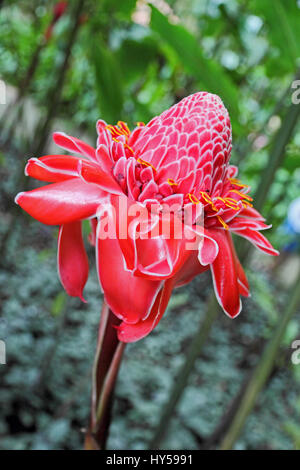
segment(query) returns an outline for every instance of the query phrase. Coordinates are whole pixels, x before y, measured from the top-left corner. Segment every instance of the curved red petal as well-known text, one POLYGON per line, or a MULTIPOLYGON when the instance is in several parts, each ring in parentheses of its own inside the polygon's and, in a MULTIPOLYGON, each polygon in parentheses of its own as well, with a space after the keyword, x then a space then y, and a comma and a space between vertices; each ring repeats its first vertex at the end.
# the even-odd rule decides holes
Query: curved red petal
POLYGON ((78 173, 77 169, 80 158, 66 155, 49 155, 39 158, 33 158, 29 159, 25 168, 25 174, 38 180, 47 182, 52 183, 59 182, 67 180, 71 178, 78 177, 78 173))
POLYGON ((270 255, 277 256, 279 255, 279 251, 274 249, 270 242, 259 232, 255 230, 249 229, 245 229, 243 230, 239 230, 235 232, 235 230, 233 230, 236 234, 249 240, 255 247, 259 249, 265 253, 270 255))
POLYGON ((61 282, 67 293, 71 296, 78 297, 84 301, 83 294, 83 290, 88 278, 89 271, 87 254, 86 253, 82 236, 81 222, 73 222, 61 226, 59 231, 58 240, 58 271, 61 282))
POLYGON ((191 252, 187 248, 187 244, 191 239, 186 239, 184 227, 180 219, 171 214, 167 215, 150 217, 147 209, 138 204, 134 206, 137 210, 136 214, 131 216, 131 211, 133 204, 127 198, 127 203, 123 204, 124 198, 118 198, 112 197, 111 200, 117 216, 117 226, 119 234, 120 230, 121 221, 119 216, 122 211, 128 210, 127 215, 128 224, 126 234, 119 238, 120 247, 123 254, 127 269, 131 270, 135 275, 155 280, 162 280, 167 279, 175 275, 185 262, 191 252), (173 235, 176 234, 177 238, 173 235))
POLYGON ((79 160, 78 167, 78 171, 83 180, 89 183, 95 183, 104 190, 112 194, 118 195, 122 195, 124 194, 121 188, 115 179, 108 173, 102 170, 99 165, 95 163, 82 160, 79 160))
POLYGON ((106 194, 96 184, 87 184, 77 177, 63 182, 55 183, 29 191, 20 193, 16 196, 15 201, 19 205, 34 218, 43 223, 49 225, 61 225, 78 220, 89 218, 96 214, 98 207, 105 199, 106 194))
POLYGON ((141 339, 146 336, 157 326, 163 315, 165 311, 172 293, 174 283, 173 279, 170 279, 165 282, 164 286, 156 297, 155 302, 149 315, 146 320, 138 322, 134 324, 129 324, 123 321, 117 328, 118 332, 118 339, 123 342, 128 343, 135 342, 141 339))
MULTIPOLYGON (((96 257, 99 280, 105 296, 105 300, 115 315, 128 323, 135 323, 148 316, 150 312, 156 297, 161 287, 161 281, 149 280, 134 276, 131 271, 125 269, 125 265, 123 255, 116 237, 113 233, 104 240, 100 233, 107 221, 104 216, 98 223, 96 257)), ((112 232, 115 226, 111 225, 112 232)))
POLYGON ((237 232, 245 229, 249 229, 257 231, 264 230, 271 228, 271 225, 267 225, 263 222, 264 221, 247 218, 237 216, 237 217, 230 221, 230 230, 237 232))
POLYGON ((238 285, 240 294, 245 297, 249 297, 250 295, 250 289, 247 277, 241 264, 238 258, 231 235, 228 237, 231 245, 231 249, 234 257, 236 268, 238 280, 238 285))
POLYGON ((56 144, 62 148, 71 152, 78 153, 94 160, 96 159, 96 153, 95 149, 88 144, 74 137, 68 135, 62 132, 55 132, 53 135, 53 139, 56 144))
POLYGON ((190 255, 184 264, 175 277, 175 286, 178 287, 185 285, 192 281, 196 276, 208 270, 210 265, 205 266, 201 265, 199 261, 198 254, 196 251, 190 253, 190 255))
POLYGON ((203 237, 199 248, 199 252, 198 259, 202 266, 206 266, 210 264, 215 260, 217 256, 219 251, 219 247, 216 241, 206 233, 206 229, 203 232, 203 237))
POLYGON ((106 145, 101 144, 97 147, 96 154, 96 159, 102 169, 108 173, 112 171, 114 164, 114 163, 111 157, 108 149, 106 145))
POLYGON ((220 229, 210 229, 210 234, 219 245, 219 252, 215 260, 210 267, 211 267, 211 271, 216 295, 218 301, 226 314, 233 318, 237 316, 240 313, 242 305, 241 305, 238 281, 236 266, 234 256, 231 247, 230 233, 228 231, 220 229))
POLYGON ((265 220, 265 219, 255 208, 248 206, 244 207, 243 207, 239 214, 240 215, 244 217, 250 218, 256 220, 258 220, 264 222, 265 220))

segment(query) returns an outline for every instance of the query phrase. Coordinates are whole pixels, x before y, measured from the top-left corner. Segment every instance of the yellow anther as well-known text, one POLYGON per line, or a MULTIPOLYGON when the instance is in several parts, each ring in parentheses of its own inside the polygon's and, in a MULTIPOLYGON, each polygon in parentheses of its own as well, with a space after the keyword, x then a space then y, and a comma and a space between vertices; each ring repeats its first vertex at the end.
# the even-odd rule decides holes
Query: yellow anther
POLYGON ((242 188, 245 188, 249 186, 245 184, 242 184, 240 180, 235 178, 229 178, 229 181, 233 184, 242 188))
POLYGON ((144 127, 145 125, 145 123, 144 122, 140 122, 140 121, 136 123, 138 127, 144 127))
POLYGON ((248 201, 253 201, 253 198, 249 196, 246 194, 242 194, 244 199, 246 199, 248 201))
POLYGON ((206 202, 211 205, 212 209, 217 212, 218 212, 218 210, 214 204, 211 198, 206 192, 203 191, 199 193, 201 194, 201 195, 205 202, 206 202))
POLYGON ((178 182, 177 184, 173 179, 169 178, 168 179, 167 181, 170 186, 178 186, 178 182))
POLYGON ((130 135, 130 131, 126 123, 122 121, 118 121, 117 125, 113 126, 114 125, 107 125, 105 128, 110 131, 112 136, 113 140, 118 141, 116 137, 125 136, 126 140, 126 142, 130 135))
POLYGON ((189 193, 187 195, 190 201, 194 204, 198 204, 200 203, 199 199, 193 194, 189 193))
POLYGON ((216 199, 221 200, 224 204, 225 206, 230 208, 231 209, 235 210, 239 210, 239 207, 235 200, 231 198, 223 198, 218 196, 216 199))
POLYGON ((124 132, 122 133, 128 136, 130 135, 130 131, 127 125, 128 124, 122 121, 118 121, 117 124, 117 126, 124 132))
POLYGON ((231 192, 235 193, 237 194, 244 199, 248 200, 249 201, 253 201, 253 198, 245 194, 240 192, 240 191, 232 189, 233 190, 228 191, 231 192))
POLYGON ((201 193, 200 193, 205 202, 210 203, 208 204, 212 204, 212 200, 210 196, 206 193, 202 191, 201 193))
POLYGON ((243 207, 247 208, 248 207, 253 207, 253 204, 252 204, 247 201, 243 201, 242 203, 243 207))
POLYGON ((225 200, 225 205, 230 208, 234 210, 239 210, 240 208, 240 207, 237 202, 237 201, 232 198, 226 197, 225 200))
POLYGON ((131 147, 127 144, 125 142, 124 147, 126 148, 133 154, 134 154, 134 150, 131 148, 133 147, 131 147))
POLYGON ((115 127, 112 125, 108 125, 104 127, 106 128, 104 129, 110 130, 108 131, 114 132, 115 131, 115 127))
POLYGON ((237 201, 235 199, 228 197, 226 197, 225 200, 237 205, 237 201))
POLYGON ((228 226, 223 219, 219 216, 217 216, 218 219, 222 226, 227 230, 230 228, 228 226))
POLYGON ((147 167, 151 167, 153 170, 154 171, 156 172, 157 171, 155 167, 150 163, 140 158, 139 159, 138 157, 137 162, 147 167))

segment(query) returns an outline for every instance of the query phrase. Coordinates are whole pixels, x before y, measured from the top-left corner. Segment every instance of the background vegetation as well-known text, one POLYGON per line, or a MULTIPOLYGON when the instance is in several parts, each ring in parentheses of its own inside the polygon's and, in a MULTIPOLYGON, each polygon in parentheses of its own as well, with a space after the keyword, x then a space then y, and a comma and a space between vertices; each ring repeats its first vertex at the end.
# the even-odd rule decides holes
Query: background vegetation
MULTIPOLYGON (((92 271, 86 290, 87 306, 64 295, 56 274, 56 228, 41 226, 13 205, 14 194, 35 184, 23 176, 26 158, 49 151, 51 131, 55 128, 95 142, 95 121, 100 117, 113 124, 121 118, 131 126, 138 121, 145 122, 188 94, 201 90, 220 94, 231 115, 234 141, 232 162, 239 165, 241 178, 252 187, 256 205, 274 226, 268 236, 276 248, 284 251, 288 239, 282 227, 290 202, 300 195, 300 105, 292 104, 292 81, 300 77, 300 4, 295 0, 202 0, 156 0, 150 3, 142 0, 71 0, 63 15, 54 23, 53 8, 56 2, 43 0, 1 0, 0 5, 0 78, 6 83, 7 105, 0 104, 0 176, 1 182, 0 247, 0 336, 7 344, 7 365, 0 365, 0 449, 77 449, 82 447, 83 431, 88 419, 91 367, 95 348, 101 297, 94 268, 93 250, 88 247, 92 271)), ((279 264, 241 244, 240 249, 251 284, 252 298, 244 302, 243 313, 232 323, 209 300, 212 289, 210 277, 203 275, 174 295, 167 313, 155 332, 140 342, 127 347, 118 382, 109 448, 124 449, 146 448, 152 440, 157 447, 181 449, 221 448, 252 449, 300 449, 300 366, 291 363, 291 344, 299 335, 299 255, 295 252, 282 258, 279 264), (175 382, 182 385, 178 407, 166 409, 168 428, 163 430, 158 424, 175 382), (195 366, 186 381, 179 372, 186 359, 195 366), (200 340, 193 352, 188 348, 198 326, 200 340)))

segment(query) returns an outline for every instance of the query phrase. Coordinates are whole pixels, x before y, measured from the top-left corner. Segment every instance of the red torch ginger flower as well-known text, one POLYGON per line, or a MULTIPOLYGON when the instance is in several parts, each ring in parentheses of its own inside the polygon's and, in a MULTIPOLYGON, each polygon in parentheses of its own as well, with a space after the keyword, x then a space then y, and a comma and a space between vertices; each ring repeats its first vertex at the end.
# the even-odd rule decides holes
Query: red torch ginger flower
POLYGON ((81 297, 88 275, 88 264, 81 233, 81 220, 90 219, 92 228, 91 239, 96 247, 96 259, 99 278, 107 304, 121 322, 117 328, 119 340, 126 342, 135 341, 147 335, 159 322, 165 310, 174 287, 185 285, 197 275, 210 269, 217 298, 225 313, 234 318, 241 312, 241 296, 249 296, 248 281, 233 246, 232 233, 243 236, 264 252, 273 255, 279 254, 260 232, 268 227, 262 216, 253 208, 248 186, 242 184, 237 178, 237 168, 229 164, 231 149, 231 126, 228 113, 219 97, 205 92, 199 92, 184 99, 145 125, 141 123, 131 132, 123 121, 114 126, 101 121, 97 123, 98 138, 96 149, 77 139, 62 133, 54 133, 54 141, 61 147, 80 156, 52 155, 30 159, 26 167, 26 175, 52 184, 17 195, 16 202, 33 217, 45 224, 60 226, 58 244, 58 265, 61 282, 69 295, 81 297), (169 216, 171 229, 168 237, 163 223, 166 216, 165 208, 176 205, 176 215, 169 216), (144 222, 144 228, 140 232, 148 235, 155 225, 157 236, 144 238, 136 236, 144 222), (182 225, 182 237, 175 237, 174 230, 176 223, 182 225), (144 208, 144 215, 137 218, 131 208, 144 208), (126 217, 127 223, 125 233, 121 237, 119 229, 126 217), (188 228, 183 215, 187 209, 191 209, 188 228), (187 249, 187 244, 193 238, 198 250, 187 249), (102 236, 108 226, 114 232, 107 236, 102 236))

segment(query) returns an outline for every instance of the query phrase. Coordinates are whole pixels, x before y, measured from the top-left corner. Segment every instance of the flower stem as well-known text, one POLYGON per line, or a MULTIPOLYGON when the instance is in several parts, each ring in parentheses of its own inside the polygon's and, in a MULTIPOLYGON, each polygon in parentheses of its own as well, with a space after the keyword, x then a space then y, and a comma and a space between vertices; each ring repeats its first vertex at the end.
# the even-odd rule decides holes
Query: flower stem
POLYGON ((187 384, 190 375, 193 370, 195 363, 201 352, 206 340, 210 333, 213 324, 219 310, 219 308, 215 299, 214 295, 212 295, 209 301, 207 311, 205 317, 192 341, 185 360, 179 372, 170 394, 170 397, 168 402, 163 408, 162 414, 161 414, 158 425, 149 446, 149 449, 158 449, 164 438, 171 420, 175 413, 176 408, 181 398, 187 384))
POLYGON ((221 444, 221 450, 228 450, 232 448, 240 434, 243 428, 247 418, 254 406, 258 396, 261 390, 265 384, 272 370, 273 365, 284 334, 291 318, 300 306, 300 291, 299 287, 300 279, 300 275, 294 286, 289 303, 284 313, 280 319, 276 330, 270 341, 268 343, 258 364, 255 369, 251 378, 247 386, 242 400, 229 428, 221 444))
POLYGON ((118 321, 104 301, 101 316, 99 329, 97 346, 93 370, 90 425, 85 438, 85 450, 101 450, 105 449, 110 421, 110 414, 113 394, 117 376, 125 346, 125 343, 120 342, 117 337, 116 327, 118 321))

